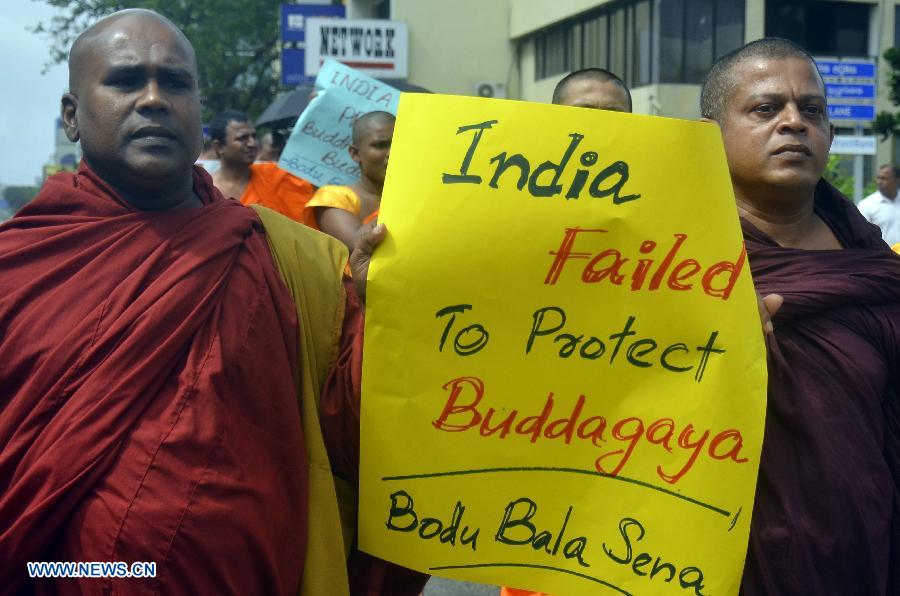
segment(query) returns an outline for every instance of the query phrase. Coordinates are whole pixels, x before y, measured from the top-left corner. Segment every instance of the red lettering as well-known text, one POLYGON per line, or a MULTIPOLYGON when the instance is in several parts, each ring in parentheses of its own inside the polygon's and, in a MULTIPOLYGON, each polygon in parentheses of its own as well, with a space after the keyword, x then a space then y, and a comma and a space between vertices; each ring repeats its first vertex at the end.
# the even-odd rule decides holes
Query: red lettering
POLYGON ((730 458, 737 463, 744 463, 748 461, 748 458, 740 458, 739 456, 743 443, 742 435, 739 430, 733 429, 728 429, 721 432, 714 437, 710 443, 709 454, 712 458, 722 460, 730 458), (734 443, 727 453, 720 455, 716 452, 719 444, 727 440, 732 440, 734 443))
POLYGON ((547 285, 555 285, 568 258, 587 259, 591 253, 572 252, 576 236, 581 232, 595 232, 606 233, 605 229, 585 229, 577 228, 566 228, 563 240, 557 251, 550 251, 549 254, 556 256, 548 272, 544 282, 547 285))
POLYGON ((663 480, 671 484, 675 484, 691 469, 704 445, 709 436, 709 430, 705 431, 697 442, 690 442, 691 435, 694 434, 694 429, 692 424, 688 424, 679 436, 678 441, 678 445, 685 449, 694 449, 684 466, 677 473, 670 475, 664 472, 661 466, 657 466, 657 473, 663 480))
POLYGON ((711 296, 721 297, 724 301, 728 299, 737 281, 746 259, 746 249, 742 246, 741 252, 736 262, 732 263, 727 261, 722 261, 711 266, 704 275, 702 279, 702 285, 706 293, 711 296), (719 289, 712 288, 712 283, 714 278, 723 273, 730 273, 727 279, 725 286, 719 289))
POLYGON ((620 252, 615 249, 608 249, 597 254, 588 264, 585 268, 582 274, 582 281, 586 283, 597 283, 608 277, 612 283, 620 285, 624 279, 625 275, 621 273, 620 269, 629 259, 623 258, 620 252), (597 270, 596 266, 608 257, 613 257, 613 263, 606 267, 597 270))
POLYGON ((694 275, 701 270, 700 264, 695 259, 687 259, 676 266, 669 277, 667 285, 671 289, 679 291, 683 291, 690 290, 694 284, 682 284, 681 282, 694 275), (690 269, 686 272, 682 272, 683 269, 690 269))
POLYGON ((612 433, 613 437, 619 440, 629 442, 628 446, 623 450, 618 450, 602 455, 595 460, 595 465, 598 471, 614 476, 625 466, 644 431, 644 425, 640 418, 634 417, 630 417, 619 421, 614 425, 612 433), (624 453, 618 464, 611 471, 607 472, 602 466, 601 461, 607 457, 621 453, 624 453), (634 431, 627 435, 622 432, 625 425, 633 422, 636 423, 634 431))
POLYGON ((476 377, 461 377, 451 380, 441 388, 446 389, 450 388, 450 395, 438 419, 432 422, 433 426, 439 430, 450 432, 462 432, 479 424, 482 418, 477 408, 484 394, 484 383, 476 377), (475 400, 470 404, 458 406, 457 401, 466 386, 475 390, 475 400), (468 423, 447 424, 448 417, 467 413, 471 414, 468 423))

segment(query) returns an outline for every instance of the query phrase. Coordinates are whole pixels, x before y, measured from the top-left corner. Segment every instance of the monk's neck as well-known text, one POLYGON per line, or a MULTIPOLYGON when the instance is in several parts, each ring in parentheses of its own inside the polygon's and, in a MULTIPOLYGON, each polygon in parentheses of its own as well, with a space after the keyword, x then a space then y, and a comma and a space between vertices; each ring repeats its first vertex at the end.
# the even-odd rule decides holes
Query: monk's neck
POLYGON ((365 177, 360 177, 353 186, 354 190, 356 190, 360 197, 365 199, 370 203, 374 204, 375 209, 380 203, 380 201, 383 190, 383 184, 380 184, 365 177))
POLYGON ((193 189, 192 180, 189 184, 170 189, 162 189, 148 194, 137 192, 119 191, 124 200, 135 208, 142 211, 152 211, 173 210, 198 207, 203 205, 202 201, 193 189))
POLYGON ((749 197, 735 188, 739 214, 783 247, 810 249, 840 249, 841 245, 825 222, 814 211, 814 190, 799 196, 795 193, 782 196, 749 197))

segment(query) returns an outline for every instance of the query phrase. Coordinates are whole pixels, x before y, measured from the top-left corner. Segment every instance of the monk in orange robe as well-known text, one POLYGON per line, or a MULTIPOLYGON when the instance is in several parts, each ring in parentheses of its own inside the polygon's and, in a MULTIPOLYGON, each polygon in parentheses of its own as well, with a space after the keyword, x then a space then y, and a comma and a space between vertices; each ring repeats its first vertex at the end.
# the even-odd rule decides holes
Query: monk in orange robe
MULTIPOLYGON (((266 209, 250 209, 222 196, 205 171, 192 165, 200 151, 200 107, 194 50, 172 22, 148 10, 126 10, 99 21, 78 37, 70 52, 70 90, 62 98, 62 123, 68 139, 82 143, 84 159, 78 171, 50 177, 36 199, 0 228, 0 562, 0 593, 367 594, 419 594, 425 577, 358 554, 344 542, 336 490, 346 462, 358 457, 359 365, 362 311, 352 287, 346 292, 339 276, 347 252, 337 243, 266 209), (27 562, 155 562, 155 577, 36 577, 27 562)), ((361 285, 373 243, 380 237, 373 233, 352 258, 361 285)))
POLYGON ((304 222, 304 209, 316 190, 309 181, 297 177, 279 168, 275 162, 255 162, 259 152, 259 144, 255 128, 244 113, 234 110, 226 110, 214 117, 210 124, 210 132, 213 148, 220 161, 220 167, 213 175, 213 183, 225 196, 238 199, 245 205, 262 205, 280 213, 298 222, 304 222))
POLYGON ((348 149, 351 158, 359 164, 361 177, 350 186, 324 186, 318 189, 312 199, 308 203, 304 221, 309 226, 322 231, 340 240, 351 249, 360 237, 372 227, 377 220, 394 129, 395 117, 387 112, 376 111, 364 115, 355 122, 352 131, 352 143, 348 149))

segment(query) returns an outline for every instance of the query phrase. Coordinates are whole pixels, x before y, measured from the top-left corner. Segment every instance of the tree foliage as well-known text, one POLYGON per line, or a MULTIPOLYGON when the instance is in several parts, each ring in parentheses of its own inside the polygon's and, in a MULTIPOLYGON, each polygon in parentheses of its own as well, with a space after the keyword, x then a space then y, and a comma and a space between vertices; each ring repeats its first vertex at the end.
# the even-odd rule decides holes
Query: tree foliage
MULTIPOLYGON (((889 73, 889 84, 890 88, 889 95, 890 99, 894 105, 900 105, 900 48, 893 47, 886 50, 883 56, 888 63, 890 68, 889 73)), ((882 136, 882 141, 892 136, 900 135, 900 114, 882 111, 877 114, 876 119, 873 124, 873 130, 882 136)))
POLYGON ((3 197, 9 205, 13 212, 17 211, 23 206, 36 196, 39 190, 36 186, 8 186, 4 188, 2 193, 3 197))
MULTIPOLYGON (((853 197, 854 193, 854 179, 852 175, 845 172, 842 167, 845 160, 845 156, 833 154, 829 156, 829 158, 823 177, 836 188, 846 197, 853 197)), ((873 181, 864 185, 863 190, 863 196, 867 196, 877 189, 877 184, 873 181)))
POLYGON ((32 31, 50 38, 51 63, 66 61, 71 43, 88 26, 100 18, 125 8, 148 8, 170 18, 188 36, 196 51, 201 95, 204 103, 204 119, 208 121, 212 114, 227 108, 240 109, 255 118, 273 99, 281 86, 272 68, 278 58, 279 40, 279 0, 34 0, 44 2, 58 9, 61 13, 47 22, 37 24, 32 31))

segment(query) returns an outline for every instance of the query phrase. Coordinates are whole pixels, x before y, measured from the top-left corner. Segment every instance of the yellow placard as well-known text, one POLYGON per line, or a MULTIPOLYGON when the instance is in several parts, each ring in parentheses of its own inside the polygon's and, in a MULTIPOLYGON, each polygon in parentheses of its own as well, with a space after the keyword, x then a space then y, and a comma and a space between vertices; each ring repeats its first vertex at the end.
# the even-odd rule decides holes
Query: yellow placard
POLYGON ((565 595, 593 594, 736 594, 743 569, 764 425, 766 370, 760 321, 718 128, 711 124, 521 102, 447 96, 402 95, 380 218, 390 232, 370 266, 364 358, 361 453, 360 548, 377 556, 431 574, 565 595))

